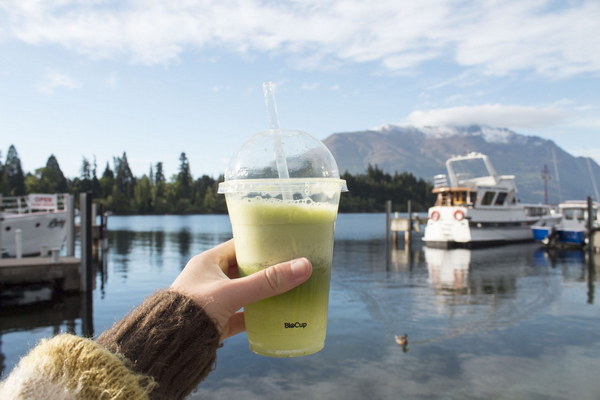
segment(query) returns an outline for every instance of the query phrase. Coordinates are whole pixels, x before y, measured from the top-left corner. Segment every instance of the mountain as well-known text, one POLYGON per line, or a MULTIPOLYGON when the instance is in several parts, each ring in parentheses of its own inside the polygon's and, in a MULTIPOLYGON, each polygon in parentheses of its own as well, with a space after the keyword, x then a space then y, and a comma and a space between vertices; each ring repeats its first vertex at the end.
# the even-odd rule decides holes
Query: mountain
POLYGON ((556 145, 553 141, 534 136, 523 135, 507 129, 476 125, 466 126, 437 126, 419 127, 387 125, 380 128, 366 131, 332 134, 323 141, 336 158, 340 172, 364 173, 369 164, 376 165, 386 172, 410 172, 416 176, 432 181, 434 175, 446 173, 445 160, 454 155, 462 155, 472 152, 478 152, 488 155, 498 174, 515 175, 520 199, 525 202, 544 202, 544 182, 541 177, 545 165, 549 169, 551 178, 548 182, 548 202, 555 203, 570 199, 584 199, 590 195, 597 199, 600 186, 600 166, 590 158, 573 156, 556 145))

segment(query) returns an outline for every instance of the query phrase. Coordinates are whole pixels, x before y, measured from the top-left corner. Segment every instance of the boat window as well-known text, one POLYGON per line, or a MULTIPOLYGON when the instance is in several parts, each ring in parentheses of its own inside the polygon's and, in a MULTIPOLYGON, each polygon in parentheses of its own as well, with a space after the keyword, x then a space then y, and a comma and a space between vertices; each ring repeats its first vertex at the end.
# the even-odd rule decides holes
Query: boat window
POLYGON ((526 207, 527 215, 530 216, 535 217, 539 217, 549 215, 549 209, 544 207, 526 207))
POLYGON ((475 204, 477 200, 477 192, 470 192, 470 202, 473 204, 475 204))
POLYGON ((570 220, 579 219, 583 217, 581 216, 580 218, 579 213, 580 210, 569 208, 563 210, 563 215, 565 219, 570 220))
POLYGON ((503 205, 505 200, 507 196, 507 192, 499 192, 499 193, 494 204, 497 205, 503 205))
POLYGON ((486 191, 481 202, 482 205, 491 205, 494 197, 495 196, 495 192, 489 191, 487 193, 486 191))
POLYGON ((467 192, 463 191, 459 192, 455 192, 454 195, 454 203, 457 204, 465 204, 467 201, 467 192))

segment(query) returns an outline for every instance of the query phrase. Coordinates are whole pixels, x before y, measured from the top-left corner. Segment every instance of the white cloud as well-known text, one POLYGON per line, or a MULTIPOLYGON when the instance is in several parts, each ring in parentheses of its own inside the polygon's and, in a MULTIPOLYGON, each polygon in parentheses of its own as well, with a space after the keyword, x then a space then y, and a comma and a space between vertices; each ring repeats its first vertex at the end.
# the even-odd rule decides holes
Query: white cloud
POLYGON ((263 0, 195 0, 153 1, 133 0, 111 3, 61 0, 38 2, 7 0, 0 6, 6 25, 2 34, 30 44, 56 44, 93 57, 112 57, 125 54, 134 61, 150 64, 174 62, 188 48, 199 49, 217 46, 252 58, 263 52, 288 55, 298 67, 327 68, 349 62, 356 63, 373 62, 390 71, 413 70, 430 60, 441 60, 477 69, 486 74, 505 74, 515 71, 526 70, 553 77, 564 77, 587 72, 600 73, 600 40, 595 40, 600 34, 600 2, 593 0, 570 2, 557 6, 549 0, 472 1, 458 2, 451 0, 425 0, 417 2, 342 0, 324 2, 317 0, 274 2, 263 0))
POLYGON ((419 126, 458 125, 463 125, 478 124, 511 128, 537 128, 554 125, 566 118, 568 116, 567 112, 561 109, 549 107, 544 108, 510 105, 508 106, 496 104, 488 104, 484 105, 456 107, 439 109, 423 110, 417 110, 412 112, 407 119, 408 123, 419 126))
POLYGON ((81 86, 76 80, 69 76, 59 72, 55 71, 48 71, 45 75, 42 82, 36 87, 39 91, 45 94, 53 94, 56 89, 61 88, 73 89, 77 89, 81 86))

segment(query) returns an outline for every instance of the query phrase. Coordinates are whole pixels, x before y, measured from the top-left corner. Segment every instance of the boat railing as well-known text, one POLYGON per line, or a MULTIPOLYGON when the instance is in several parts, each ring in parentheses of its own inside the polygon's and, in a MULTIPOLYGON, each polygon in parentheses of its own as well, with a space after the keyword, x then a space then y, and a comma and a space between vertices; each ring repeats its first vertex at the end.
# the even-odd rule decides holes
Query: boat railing
POLYGON ((439 174, 434 176, 434 188, 444 187, 448 187, 448 180, 447 175, 443 174, 439 174))
POLYGON ((0 196, 0 211, 4 213, 13 214, 20 214, 44 211, 49 212, 62 211, 66 209, 66 197, 69 194, 28 194, 30 195, 18 196, 0 196))

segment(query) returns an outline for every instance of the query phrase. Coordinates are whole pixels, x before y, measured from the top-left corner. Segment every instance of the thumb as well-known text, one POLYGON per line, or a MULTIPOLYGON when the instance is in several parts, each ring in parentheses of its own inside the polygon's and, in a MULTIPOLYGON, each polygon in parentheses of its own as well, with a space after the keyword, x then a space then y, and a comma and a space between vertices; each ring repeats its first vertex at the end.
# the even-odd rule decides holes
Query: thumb
POLYGON ((236 310, 248 304, 270 297, 286 292, 306 281, 312 273, 312 265, 308 259, 304 258, 299 258, 272 266, 243 278, 235 279, 230 281, 229 292, 230 300, 236 310))

